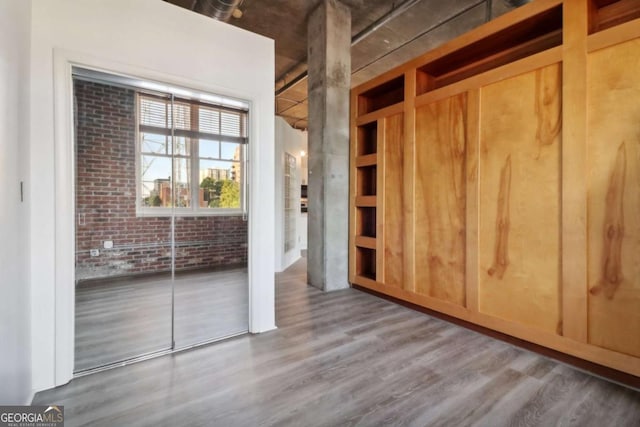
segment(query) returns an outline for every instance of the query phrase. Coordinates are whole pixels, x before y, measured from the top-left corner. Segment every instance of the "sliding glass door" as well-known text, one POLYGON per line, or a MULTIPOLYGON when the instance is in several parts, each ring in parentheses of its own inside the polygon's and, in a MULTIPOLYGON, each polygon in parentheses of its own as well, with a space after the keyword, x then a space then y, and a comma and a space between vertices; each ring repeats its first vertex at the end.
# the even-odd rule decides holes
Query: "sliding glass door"
POLYGON ((79 373, 208 342, 247 332, 248 328, 247 232, 245 195, 246 157, 246 108, 207 103, 197 93, 179 97, 170 91, 149 91, 149 83, 87 70, 74 69, 74 95, 76 183, 76 324, 75 371, 79 373))
POLYGON ((175 325, 176 347, 180 348, 192 346, 212 339, 226 337, 246 332, 248 328, 247 226, 244 197, 245 185, 246 113, 197 104, 192 104, 192 124, 197 135, 192 141, 193 157, 198 173, 196 177, 199 189, 199 216, 177 218, 176 262, 179 267, 200 264, 203 268, 196 270, 184 268, 175 276, 175 325))
MULTIPOLYGON (((155 352, 170 349, 172 345, 172 269, 171 218, 138 217, 136 213, 135 102, 135 90, 98 82, 74 79, 76 188, 76 281, 75 370, 81 371, 155 352)), ((144 160, 142 173, 147 185, 152 186, 151 172, 157 176, 156 185, 160 185, 171 176, 171 164, 162 158, 144 160)), ((161 144, 157 141, 149 144, 157 152, 161 144)))

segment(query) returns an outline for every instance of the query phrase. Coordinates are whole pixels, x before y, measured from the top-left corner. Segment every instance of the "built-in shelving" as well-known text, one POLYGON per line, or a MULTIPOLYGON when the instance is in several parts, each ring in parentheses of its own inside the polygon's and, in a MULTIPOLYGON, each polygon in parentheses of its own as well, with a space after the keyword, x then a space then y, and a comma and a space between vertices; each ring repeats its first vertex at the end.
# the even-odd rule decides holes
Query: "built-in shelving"
POLYGON ((358 226, 357 233, 356 231, 357 236, 362 236, 376 238, 376 207, 357 207, 356 214, 357 218, 356 219, 358 226))
MULTIPOLYGON (((378 122, 374 121, 357 127, 355 167, 355 206, 356 234, 355 238, 357 275, 372 280, 376 280, 376 271, 377 243, 376 239, 377 223, 378 163, 378 122)), ((381 105, 379 99, 366 105, 370 106, 381 105)), ((376 93, 382 96, 380 91, 376 93)), ((370 92, 369 97, 373 96, 370 92)))
POLYGON ((366 166, 358 167, 357 172, 357 179, 359 183, 358 187, 359 191, 359 196, 375 196, 376 194, 377 176, 376 165, 372 165, 370 166, 366 166))
POLYGON ((637 124, 640 113, 640 76, 636 67, 640 51, 640 0, 534 0, 351 90, 350 280, 353 284, 640 377, 640 274, 635 257, 640 226, 631 220, 640 208, 640 200, 627 195, 640 194, 640 172, 637 124), (602 232, 613 223, 625 227, 624 237, 603 238, 602 232), (602 275, 615 267, 615 281, 602 275))
POLYGON ((552 48, 562 44, 562 4, 557 6, 528 17, 503 28, 488 36, 465 45, 425 64, 416 69, 416 96, 460 81, 481 73, 552 48))
POLYGON ((592 11, 590 15, 590 33, 594 33, 625 23, 640 18, 640 0, 590 0, 592 3, 592 11))
POLYGON ((376 280, 376 250, 365 247, 356 247, 356 275, 360 277, 364 277, 372 280, 376 280))
POLYGON ((360 94, 358 98, 358 115, 361 115, 382 109, 389 106, 402 102, 404 99, 404 76, 400 76, 389 81, 383 83, 367 91, 360 94))

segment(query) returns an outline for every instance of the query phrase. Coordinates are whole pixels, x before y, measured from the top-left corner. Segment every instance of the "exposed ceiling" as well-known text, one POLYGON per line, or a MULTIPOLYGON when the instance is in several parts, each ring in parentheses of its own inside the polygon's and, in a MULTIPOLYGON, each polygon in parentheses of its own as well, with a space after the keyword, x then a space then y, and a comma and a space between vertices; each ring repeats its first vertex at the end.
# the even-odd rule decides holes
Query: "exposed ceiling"
MULTIPOLYGON (((365 37, 352 44, 352 86, 358 85, 496 17, 527 1, 524 0, 341 0, 351 8, 352 22, 352 38, 367 33, 365 37)), ((310 14, 321 0, 240 0, 238 8, 242 13, 240 18, 231 17, 228 23, 275 40, 276 114, 282 117, 294 128, 306 129, 308 125, 307 81, 306 75, 307 35, 307 21, 310 14)), ((164 0, 170 3, 195 11, 203 9, 201 3, 216 2, 220 0, 164 0)), ((229 3, 233 0, 221 0, 229 3)))

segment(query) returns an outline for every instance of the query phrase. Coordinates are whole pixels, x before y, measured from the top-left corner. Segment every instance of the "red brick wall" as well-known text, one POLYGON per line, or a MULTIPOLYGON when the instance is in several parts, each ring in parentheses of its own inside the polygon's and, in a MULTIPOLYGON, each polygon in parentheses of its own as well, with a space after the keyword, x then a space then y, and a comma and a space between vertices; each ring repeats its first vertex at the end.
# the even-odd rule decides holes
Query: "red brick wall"
MULTIPOLYGON (((76 276, 78 280, 108 277, 137 273, 169 271, 171 263, 171 219, 167 217, 136 217, 135 140, 135 95, 133 90, 82 81, 74 81, 76 116, 76 276), (104 240, 113 240, 114 249, 103 249, 104 240), (90 249, 99 249, 100 256, 90 257, 90 249)), ((238 216, 208 216, 204 217, 179 217, 175 218, 176 266, 178 270, 240 264, 247 262, 247 223, 238 216)))

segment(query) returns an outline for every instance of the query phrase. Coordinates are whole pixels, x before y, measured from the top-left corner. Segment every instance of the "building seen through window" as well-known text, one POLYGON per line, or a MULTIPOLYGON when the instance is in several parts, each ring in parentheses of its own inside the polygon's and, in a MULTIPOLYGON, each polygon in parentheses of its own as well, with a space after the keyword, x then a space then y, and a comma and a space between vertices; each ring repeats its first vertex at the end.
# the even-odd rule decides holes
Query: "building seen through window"
POLYGON ((146 214, 155 212, 159 214, 170 209, 177 209, 183 213, 227 212, 242 209, 242 197, 245 185, 243 172, 244 148, 247 142, 246 133, 247 112, 206 104, 201 102, 138 93, 139 166, 140 174, 138 190, 139 208, 146 214))

